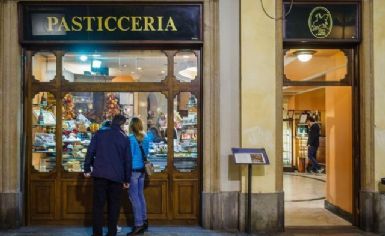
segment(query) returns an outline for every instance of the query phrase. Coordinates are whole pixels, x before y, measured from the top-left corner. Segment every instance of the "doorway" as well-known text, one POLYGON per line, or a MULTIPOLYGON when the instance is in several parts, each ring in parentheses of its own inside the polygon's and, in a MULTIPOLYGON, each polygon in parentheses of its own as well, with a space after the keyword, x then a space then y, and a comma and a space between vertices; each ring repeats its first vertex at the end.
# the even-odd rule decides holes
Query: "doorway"
POLYGON ((354 115, 355 109, 353 103, 355 94, 352 86, 353 76, 349 75, 352 65, 352 58, 345 51, 337 49, 291 49, 286 51, 284 59, 284 68, 285 76, 283 90, 283 153, 285 204, 285 226, 348 226, 354 224, 354 203, 355 199, 354 190, 353 159, 354 153, 354 115), (316 164, 309 160, 309 146, 316 146, 316 164), (315 126, 318 133, 317 144, 313 144, 315 126), (298 55, 307 55, 302 58, 298 55))

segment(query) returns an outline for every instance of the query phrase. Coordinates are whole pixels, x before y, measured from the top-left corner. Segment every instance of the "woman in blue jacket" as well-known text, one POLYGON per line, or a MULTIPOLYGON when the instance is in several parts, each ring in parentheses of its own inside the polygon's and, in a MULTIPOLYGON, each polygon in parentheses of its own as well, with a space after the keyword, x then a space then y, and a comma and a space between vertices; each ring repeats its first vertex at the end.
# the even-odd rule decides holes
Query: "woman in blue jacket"
POLYGON ((145 171, 144 162, 145 158, 148 154, 149 146, 149 141, 146 135, 143 130, 143 123, 141 119, 137 117, 133 117, 130 122, 129 129, 130 133, 129 138, 131 147, 132 157, 132 173, 130 181, 130 186, 128 191, 133 211, 135 224, 131 232, 127 234, 127 236, 132 235, 141 234, 147 229, 148 225, 146 203, 144 195, 144 189, 145 171))

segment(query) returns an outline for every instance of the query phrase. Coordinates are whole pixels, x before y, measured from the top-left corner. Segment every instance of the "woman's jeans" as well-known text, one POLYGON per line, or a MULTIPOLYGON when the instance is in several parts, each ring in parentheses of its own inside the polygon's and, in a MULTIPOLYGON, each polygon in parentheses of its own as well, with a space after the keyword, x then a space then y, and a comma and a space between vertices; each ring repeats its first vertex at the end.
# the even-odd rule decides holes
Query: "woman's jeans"
POLYGON ((135 226, 141 226, 144 224, 144 220, 147 220, 147 212, 146 203, 144 195, 144 185, 145 173, 143 172, 134 172, 133 170, 130 182, 129 190, 128 190, 131 203, 133 211, 135 223, 135 226))

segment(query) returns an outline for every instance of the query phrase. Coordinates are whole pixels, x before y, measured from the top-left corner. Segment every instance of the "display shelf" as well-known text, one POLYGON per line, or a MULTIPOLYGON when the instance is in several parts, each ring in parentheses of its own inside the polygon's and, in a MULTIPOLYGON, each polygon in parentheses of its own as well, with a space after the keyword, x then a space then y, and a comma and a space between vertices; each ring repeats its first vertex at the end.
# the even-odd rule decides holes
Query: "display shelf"
POLYGON ((55 124, 32 124, 32 127, 54 127, 57 125, 55 124))
POLYGON ((34 153, 56 153, 56 151, 35 151, 33 150, 34 153))
POLYGON ((182 123, 183 126, 195 126, 198 124, 196 123, 182 123))

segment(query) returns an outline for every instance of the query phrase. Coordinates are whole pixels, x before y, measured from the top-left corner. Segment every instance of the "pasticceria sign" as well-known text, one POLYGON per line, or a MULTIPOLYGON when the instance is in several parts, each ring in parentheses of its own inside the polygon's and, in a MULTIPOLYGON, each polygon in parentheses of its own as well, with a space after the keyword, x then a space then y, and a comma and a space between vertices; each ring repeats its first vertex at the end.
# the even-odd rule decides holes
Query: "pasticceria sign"
POLYGON ((170 16, 165 20, 163 16, 155 16, 157 17, 149 16, 120 16, 122 17, 108 16, 107 17, 99 16, 95 17, 91 16, 75 16, 68 19, 64 16, 59 17, 55 16, 44 16, 46 22, 43 22, 43 24, 47 25, 47 32, 51 32, 74 31, 78 32, 81 31, 98 31, 100 32, 107 31, 111 32, 116 31, 120 31, 124 32, 129 31, 179 31, 176 27, 172 16, 170 16))
POLYGON ((19 7, 22 25, 22 33, 20 38, 22 43, 48 41, 58 41, 62 42, 77 41, 128 41, 133 40, 172 41, 202 41, 202 6, 199 4, 125 4, 113 5, 101 4, 87 5, 83 3, 75 4, 65 4, 57 5, 51 4, 45 5, 29 3, 21 3, 19 7))

